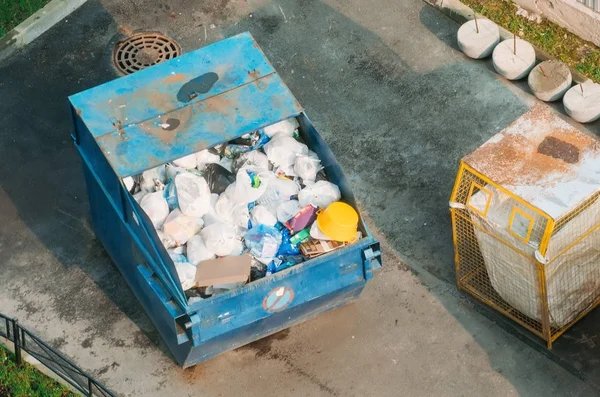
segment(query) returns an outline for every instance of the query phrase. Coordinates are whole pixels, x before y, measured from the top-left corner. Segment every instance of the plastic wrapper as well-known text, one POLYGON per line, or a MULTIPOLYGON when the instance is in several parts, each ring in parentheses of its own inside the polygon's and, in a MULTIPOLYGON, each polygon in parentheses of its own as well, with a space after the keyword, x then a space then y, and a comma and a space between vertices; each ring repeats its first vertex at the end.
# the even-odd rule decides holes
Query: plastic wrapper
POLYGON ((318 181, 311 185, 307 186, 299 192, 298 199, 301 206, 304 207, 309 204, 315 207, 321 208, 325 208, 334 202, 340 200, 341 194, 338 186, 327 181, 318 181))
POLYGON ((283 256, 273 259, 267 266, 266 272, 266 276, 268 276, 281 271, 289 268, 303 261, 303 259, 301 256, 297 256, 283 256))
POLYGON ((156 229, 160 228, 169 214, 169 208, 168 204, 163 195, 162 190, 157 192, 151 193, 144 196, 141 200, 140 205, 151 221, 156 229))
POLYGON ((236 229, 234 226, 223 223, 216 223, 205 227, 200 232, 206 246, 218 256, 226 256, 231 254, 238 244, 236 243, 237 237, 236 229))
POLYGON ((218 164, 212 163, 205 166, 205 178, 208 184, 209 188, 212 193, 220 194, 224 192, 227 187, 232 183, 236 181, 236 176, 232 173, 218 164))
POLYGON ((211 192, 204 178, 188 173, 180 173, 175 178, 175 184, 179 206, 182 212, 186 215, 199 218, 205 215, 210 210, 210 200, 211 192))
POLYGON ((193 235, 187 242, 187 257, 189 262, 195 266, 202 261, 216 258, 216 255, 207 248, 201 235, 193 235))
POLYGON ((282 235, 278 230, 273 227, 262 225, 258 225, 248 231, 244 237, 245 244, 255 258, 274 258, 282 242, 282 235))
POLYGON ((176 191, 175 184, 174 182, 170 182, 165 185, 164 194, 164 196, 169 206, 169 210, 173 211, 175 209, 179 207, 176 191))
POLYGON ((196 168, 200 171, 204 171, 207 165, 210 164, 219 163, 220 159, 220 155, 213 149, 205 149, 195 154, 196 162, 196 168))
POLYGON ((298 246, 290 241, 291 237, 292 237, 290 232, 288 229, 284 229, 281 231, 282 237, 282 242, 277 252, 276 256, 298 255, 300 254, 300 250, 298 246))

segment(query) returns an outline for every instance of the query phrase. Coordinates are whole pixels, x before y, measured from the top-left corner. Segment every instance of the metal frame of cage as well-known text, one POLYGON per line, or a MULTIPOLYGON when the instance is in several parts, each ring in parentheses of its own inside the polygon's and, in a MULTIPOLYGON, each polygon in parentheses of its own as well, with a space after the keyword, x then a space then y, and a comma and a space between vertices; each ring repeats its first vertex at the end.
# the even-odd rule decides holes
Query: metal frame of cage
MULTIPOLYGON (((600 290, 596 291, 594 298, 571 320, 561 326, 552 326, 550 319, 550 311, 547 290, 547 277, 546 270, 550 264, 578 247, 585 239, 600 228, 600 223, 593 225, 588 229, 578 232, 571 243, 551 258, 546 258, 549 243, 553 235, 560 231, 567 223, 595 203, 600 196, 600 191, 596 192, 564 216, 555 221, 547 214, 475 170, 464 162, 461 162, 450 202, 457 283, 459 289, 469 293, 479 300, 510 318, 547 342, 548 349, 552 349, 552 343, 573 325, 600 304, 600 290), (530 261, 537 275, 537 290, 541 319, 537 320, 527 316, 505 301, 493 287, 475 233, 475 229, 486 234, 530 261), (536 254, 533 258, 518 247, 487 231, 472 220, 471 215, 486 217, 490 204, 489 189, 485 186, 490 186, 500 191, 515 202, 509 218, 508 233, 527 244, 534 234, 539 242, 536 254), (529 220, 530 224, 525 235, 518 235, 512 231, 512 225, 517 214, 529 220), (469 205, 469 199, 478 191, 488 192, 484 210, 469 205)), ((565 262, 556 272, 569 265, 565 262)), ((600 281, 600 269, 597 276, 600 281)))

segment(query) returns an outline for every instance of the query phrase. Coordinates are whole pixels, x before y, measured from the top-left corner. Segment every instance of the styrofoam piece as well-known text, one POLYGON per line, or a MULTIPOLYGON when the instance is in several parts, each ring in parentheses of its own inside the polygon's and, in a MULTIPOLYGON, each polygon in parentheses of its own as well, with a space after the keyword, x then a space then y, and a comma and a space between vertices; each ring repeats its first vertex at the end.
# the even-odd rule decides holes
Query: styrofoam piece
POLYGON ((525 77, 535 65, 536 58, 534 49, 532 45, 526 41, 516 38, 516 47, 514 39, 504 40, 494 48, 492 57, 494 66, 497 72, 504 77, 510 80, 517 80, 525 77))
POLYGON ((534 67, 528 77, 528 84, 531 90, 537 98, 543 101, 550 102, 558 100, 562 97, 571 86, 572 78, 569 67, 562 62, 555 60, 547 60, 534 67))
POLYGON ((589 81, 578 85, 574 86, 566 92, 563 98, 563 103, 566 113, 578 122, 585 123, 592 122, 600 118, 600 85, 589 81))
POLYGON ((461 50, 468 56, 475 59, 485 58, 491 54, 494 48, 499 42, 499 30, 497 25, 492 21, 485 19, 478 19, 477 24, 479 29, 478 33, 475 20, 468 21, 459 28, 457 35, 458 44, 461 50))

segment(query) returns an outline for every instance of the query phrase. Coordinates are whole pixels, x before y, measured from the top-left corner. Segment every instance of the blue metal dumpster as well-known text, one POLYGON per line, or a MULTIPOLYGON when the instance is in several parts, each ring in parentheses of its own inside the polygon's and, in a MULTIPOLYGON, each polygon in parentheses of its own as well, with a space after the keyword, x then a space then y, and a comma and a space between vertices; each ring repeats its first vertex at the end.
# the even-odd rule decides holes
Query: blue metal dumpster
POLYGON ((94 231, 154 323, 178 363, 185 367, 199 363, 225 351, 239 347, 344 304, 356 298, 381 262, 379 243, 374 240, 361 219, 359 227, 364 237, 353 244, 238 288, 203 300, 188 303, 172 262, 149 219, 121 182, 123 178, 233 139, 247 133, 292 117, 298 118, 302 139, 320 158, 329 180, 340 187, 343 200, 357 207, 349 185, 332 153, 250 34, 243 33, 193 52, 82 92, 70 97, 75 144, 82 159, 94 231))

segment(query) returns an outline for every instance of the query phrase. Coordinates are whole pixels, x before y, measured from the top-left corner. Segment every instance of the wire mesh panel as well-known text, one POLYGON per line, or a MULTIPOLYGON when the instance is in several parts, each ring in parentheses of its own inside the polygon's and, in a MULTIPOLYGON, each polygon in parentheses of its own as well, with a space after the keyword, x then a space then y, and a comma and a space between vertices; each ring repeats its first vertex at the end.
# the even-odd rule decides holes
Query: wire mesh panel
POLYGON ((549 216, 485 177, 465 164, 461 164, 451 203, 457 279, 458 286, 525 327, 548 342, 548 346, 569 327, 600 302, 600 250, 596 250, 600 243, 600 192, 595 194, 555 223, 549 216))

